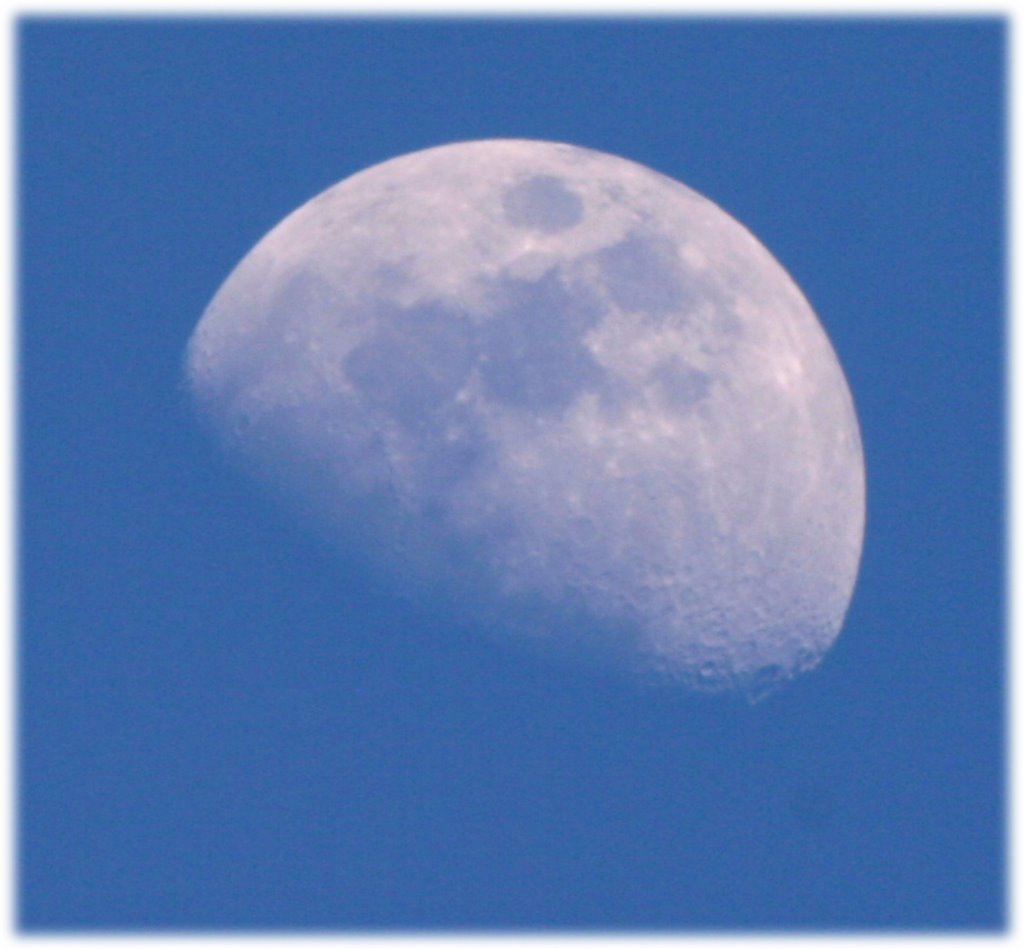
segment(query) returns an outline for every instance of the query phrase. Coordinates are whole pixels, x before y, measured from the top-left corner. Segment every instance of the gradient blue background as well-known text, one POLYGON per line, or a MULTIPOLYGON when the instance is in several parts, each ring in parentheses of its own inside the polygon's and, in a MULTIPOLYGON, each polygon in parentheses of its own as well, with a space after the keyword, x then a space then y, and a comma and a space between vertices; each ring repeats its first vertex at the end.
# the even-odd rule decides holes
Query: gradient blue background
POLYGON ((412 929, 997 928, 1004 926, 1004 41, 1002 21, 295 21, 27 21, 19 24, 20 522, 19 915, 25 930, 156 928, 412 929), (860 414, 868 468, 869 516, 862 572, 843 635, 820 669, 757 706, 642 692, 502 650, 438 618, 404 609, 290 520, 223 461, 190 414, 179 384, 184 345, 206 304, 237 260, 288 211, 353 171, 402 153, 454 140, 511 136, 562 140, 627 156, 689 183, 747 224, 795 276, 819 314, 843 362, 860 414))

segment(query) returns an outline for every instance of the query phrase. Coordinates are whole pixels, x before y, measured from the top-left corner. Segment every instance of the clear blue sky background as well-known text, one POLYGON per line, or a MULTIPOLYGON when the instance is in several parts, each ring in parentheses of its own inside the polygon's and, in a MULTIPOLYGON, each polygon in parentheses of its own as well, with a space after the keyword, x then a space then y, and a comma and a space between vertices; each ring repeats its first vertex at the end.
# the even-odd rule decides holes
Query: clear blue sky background
POLYGON ((158 928, 412 929, 998 928, 1004 925, 1004 26, 999 20, 482 22, 35 21, 19 26, 20 532, 20 925, 31 930, 158 928), (179 384, 184 345, 211 296, 242 255, 285 214, 334 182, 383 159, 436 144, 492 136, 561 140, 630 157, 686 182, 744 221, 788 268, 818 311, 844 365, 860 415, 868 469, 869 517, 861 576, 843 635, 819 669, 757 706, 642 692, 536 661, 395 605, 226 465, 190 414, 179 384))

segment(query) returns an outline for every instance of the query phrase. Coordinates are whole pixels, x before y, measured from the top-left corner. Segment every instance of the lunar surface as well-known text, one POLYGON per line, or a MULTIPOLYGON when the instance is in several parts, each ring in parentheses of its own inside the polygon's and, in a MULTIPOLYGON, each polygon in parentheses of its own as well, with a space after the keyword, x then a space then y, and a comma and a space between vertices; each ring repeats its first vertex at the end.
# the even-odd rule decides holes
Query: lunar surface
POLYGON ((569 145, 519 140, 456 143, 400 157, 351 176, 300 207, 262 239, 221 286, 188 343, 186 378, 200 412, 234 454, 395 588, 457 612, 460 622, 638 677, 701 691, 761 695, 817 664, 840 632, 858 571, 864 523, 864 465, 856 415, 842 370, 815 313, 782 267, 743 226, 691 188, 629 160, 569 145))

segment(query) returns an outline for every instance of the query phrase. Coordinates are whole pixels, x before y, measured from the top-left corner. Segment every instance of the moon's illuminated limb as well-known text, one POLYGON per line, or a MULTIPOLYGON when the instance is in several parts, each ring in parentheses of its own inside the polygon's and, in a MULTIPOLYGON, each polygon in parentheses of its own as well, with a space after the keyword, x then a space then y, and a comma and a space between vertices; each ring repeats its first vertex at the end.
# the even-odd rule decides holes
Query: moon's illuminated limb
POLYGON ((864 468, 856 418, 841 368, 811 308, 787 274, 749 232, 715 205, 678 182, 620 158, 567 145, 501 140, 456 144, 404 156, 354 175, 302 206, 267 235, 236 268, 207 309, 189 345, 187 373, 199 406, 232 446, 307 507, 336 522, 339 538, 373 547, 407 581, 456 585, 462 601, 536 637, 560 640, 571 616, 571 650, 600 652, 633 669, 665 673, 698 690, 759 689, 814 666, 839 633, 857 575, 864 520, 864 468))

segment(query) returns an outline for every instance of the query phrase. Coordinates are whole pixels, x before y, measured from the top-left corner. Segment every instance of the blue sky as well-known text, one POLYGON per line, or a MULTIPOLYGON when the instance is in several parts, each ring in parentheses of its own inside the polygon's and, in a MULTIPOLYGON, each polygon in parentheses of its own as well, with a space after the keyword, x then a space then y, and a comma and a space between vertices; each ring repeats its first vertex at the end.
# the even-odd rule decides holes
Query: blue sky
POLYGON ((26 930, 365 929, 762 930, 995 929, 1004 926, 1004 23, 991 20, 236 21, 21 20, 18 42, 19 302, 19 923, 26 930), (689 184, 744 222, 789 270, 817 310, 846 371, 861 423, 868 474, 868 524, 860 578, 843 634, 819 669, 758 705, 648 694, 508 651, 395 601, 271 503, 224 461, 190 413, 180 382, 184 346, 210 297, 244 253, 287 213, 334 182, 383 159, 448 141, 520 136, 569 142, 632 158, 689 184))

